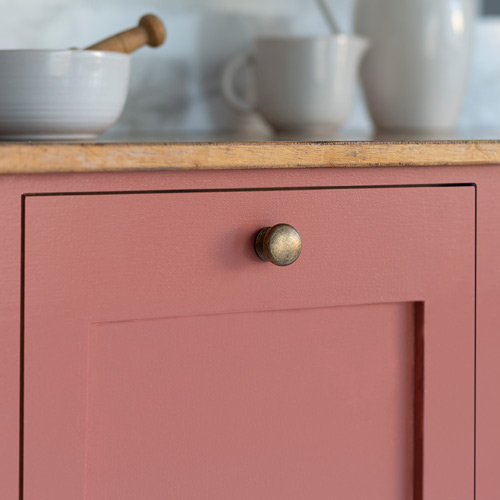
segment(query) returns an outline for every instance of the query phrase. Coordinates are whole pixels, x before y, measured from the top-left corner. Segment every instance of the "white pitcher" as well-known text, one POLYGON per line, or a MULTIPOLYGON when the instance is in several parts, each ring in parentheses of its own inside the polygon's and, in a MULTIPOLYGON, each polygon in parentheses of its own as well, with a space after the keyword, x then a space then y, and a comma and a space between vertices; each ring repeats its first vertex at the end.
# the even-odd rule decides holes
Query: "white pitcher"
POLYGON ((476 13, 476 0, 358 0, 356 11, 356 32, 370 39, 373 44, 363 63, 361 77, 369 110, 375 125, 382 129, 448 130, 454 129, 460 112, 466 87, 471 53, 471 45, 476 13))
POLYGON ((254 51, 237 57, 228 63, 222 77, 222 89, 223 95, 229 105, 238 112, 259 111, 272 127, 279 131, 308 132, 321 134, 335 131, 348 117, 358 74, 359 64, 369 45, 369 41, 359 36, 334 35, 311 37, 273 37, 257 38, 254 51), (246 66, 253 67, 255 74, 257 100, 250 102, 238 95, 234 86, 236 74, 246 66))

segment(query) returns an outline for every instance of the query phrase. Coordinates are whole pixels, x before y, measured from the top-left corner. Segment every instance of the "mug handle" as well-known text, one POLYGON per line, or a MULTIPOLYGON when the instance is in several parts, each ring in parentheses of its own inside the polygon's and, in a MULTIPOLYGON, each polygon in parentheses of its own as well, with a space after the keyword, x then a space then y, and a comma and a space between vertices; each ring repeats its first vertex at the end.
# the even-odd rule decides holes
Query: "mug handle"
POLYGON ((236 92, 234 83, 237 73, 246 67, 254 67, 255 63, 254 56, 250 53, 246 53, 238 56, 229 61, 224 70, 222 75, 221 84, 222 95, 229 106, 238 112, 247 113, 255 111, 257 107, 257 102, 250 102, 242 97, 236 92))

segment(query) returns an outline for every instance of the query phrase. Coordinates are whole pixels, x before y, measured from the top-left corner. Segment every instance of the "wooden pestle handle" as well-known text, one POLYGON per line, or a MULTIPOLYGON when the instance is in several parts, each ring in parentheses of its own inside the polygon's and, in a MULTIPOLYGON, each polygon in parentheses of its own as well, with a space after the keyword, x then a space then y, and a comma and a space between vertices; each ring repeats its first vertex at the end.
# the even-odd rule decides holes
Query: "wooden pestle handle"
POLYGON ((152 14, 147 14, 141 18, 137 27, 127 30, 112 36, 84 49, 87 50, 112 51, 130 53, 140 48, 146 44, 155 47, 162 45, 166 38, 166 30, 162 21, 156 16, 152 14))

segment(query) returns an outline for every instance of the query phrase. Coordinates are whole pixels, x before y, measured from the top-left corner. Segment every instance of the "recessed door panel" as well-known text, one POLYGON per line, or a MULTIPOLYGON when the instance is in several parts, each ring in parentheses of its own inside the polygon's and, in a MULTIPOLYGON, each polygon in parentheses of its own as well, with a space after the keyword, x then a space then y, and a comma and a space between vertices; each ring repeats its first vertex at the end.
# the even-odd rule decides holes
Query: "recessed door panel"
POLYGON ((412 304, 393 304, 164 319, 97 324, 90 330, 87 418, 87 500, 112 499, 120 500, 180 498, 201 499, 212 498, 265 499, 341 498, 356 500, 361 498, 412 499, 414 472, 413 424, 414 420, 415 314, 412 304))

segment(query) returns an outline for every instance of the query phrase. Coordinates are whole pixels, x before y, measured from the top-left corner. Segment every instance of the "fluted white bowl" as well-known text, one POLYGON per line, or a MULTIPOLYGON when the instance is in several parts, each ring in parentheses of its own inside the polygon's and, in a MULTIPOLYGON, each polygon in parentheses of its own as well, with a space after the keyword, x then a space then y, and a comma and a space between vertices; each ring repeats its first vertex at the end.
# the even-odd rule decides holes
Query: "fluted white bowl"
POLYGON ((0 140, 52 140, 91 139, 103 132, 117 121, 123 109, 127 95, 130 71, 131 55, 114 52, 72 50, 0 50, 0 140))

